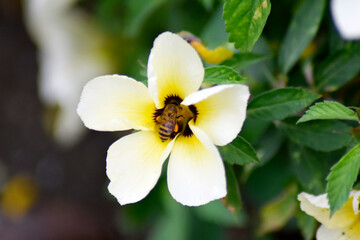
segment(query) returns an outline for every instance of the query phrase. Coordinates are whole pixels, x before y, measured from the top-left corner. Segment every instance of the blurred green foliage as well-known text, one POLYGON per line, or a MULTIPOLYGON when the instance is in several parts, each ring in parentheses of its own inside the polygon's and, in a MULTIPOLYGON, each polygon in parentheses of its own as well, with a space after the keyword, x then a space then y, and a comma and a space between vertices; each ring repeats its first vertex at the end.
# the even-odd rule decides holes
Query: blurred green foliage
MULTIPOLYGON (((270 1, 244 0, 170 0, 90 0, 81 2, 79 6, 87 10, 94 18, 109 39, 109 49, 118 66, 118 72, 146 82, 146 64, 153 39, 160 33, 167 30, 174 32, 185 30, 196 34, 209 49, 222 45, 234 50, 234 56, 218 66, 204 63, 206 69, 205 82, 212 84, 237 82, 249 84, 252 95, 248 109, 248 117, 238 138, 231 144, 219 149, 226 163, 229 194, 227 198, 196 208, 184 207, 174 201, 169 194, 166 187, 164 172, 160 182, 147 198, 138 203, 119 208, 119 229, 132 229, 129 224, 148 232, 151 239, 191 239, 231 239, 228 230, 236 233, 237 239, 281 239, 283 229, 296 235, 301 233, 305 239, 313 239, 316 224, 314 220, 299 210, 296 195, 303 191, 315 194, 328 192, 333 213, 346 201, 350 190, 357 182, 360 165, 359 146, 359 113, 346 106, 359 107, 360 97, 360 43, 343 41, 334 28, 326 0, 299 0, 295 1, 277 0, 270 1), (318 103, 304 113, 314 102, 318 103), (330 106, 331 101, 337 106, 330 106)), ((129 235, 138 234, 134 229, 129 235)))

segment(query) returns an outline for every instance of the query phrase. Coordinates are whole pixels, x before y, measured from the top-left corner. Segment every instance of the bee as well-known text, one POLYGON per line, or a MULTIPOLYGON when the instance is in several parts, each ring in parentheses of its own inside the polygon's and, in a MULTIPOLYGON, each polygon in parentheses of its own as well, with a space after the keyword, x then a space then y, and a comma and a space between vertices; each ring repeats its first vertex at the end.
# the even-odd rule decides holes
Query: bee
POLYGON ((177 123, 178 116, 181 107, 176 103, 170 103, 165 106, 165 107, 161 114, 155 118, 156 121, 160 139, 163 142, 167 140, 179 131, 179 126, 177 123))

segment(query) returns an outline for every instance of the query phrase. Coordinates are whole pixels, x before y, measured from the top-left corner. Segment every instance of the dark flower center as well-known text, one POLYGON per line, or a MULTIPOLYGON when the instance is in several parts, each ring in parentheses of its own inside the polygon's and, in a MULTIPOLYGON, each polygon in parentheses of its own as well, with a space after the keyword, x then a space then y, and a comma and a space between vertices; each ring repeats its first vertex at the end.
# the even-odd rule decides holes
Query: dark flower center
POLYGON ((180 134, 187 137, 193 134, 188 124, 189 121, 193 119, 195 121, 198 114, 196 107, 194 105, 186 106, 181 104, 182 100, 180 97, 171 95, 166 98, 164 102, 164 108, 160 109, 156 109, 154 113, 155 131, 159 133, 159 136, 162 141, 165 141, 169 139, 173 139, 177 134, 180 134))

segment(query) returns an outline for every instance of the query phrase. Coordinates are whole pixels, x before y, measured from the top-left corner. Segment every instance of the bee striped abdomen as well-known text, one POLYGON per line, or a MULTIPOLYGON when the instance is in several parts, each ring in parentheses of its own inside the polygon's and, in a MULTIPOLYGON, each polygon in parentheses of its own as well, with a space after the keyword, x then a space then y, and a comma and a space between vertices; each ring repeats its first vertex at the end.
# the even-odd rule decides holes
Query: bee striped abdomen
POLYGON ((161 140, 164 141, 168 140, 173 132, 174 132, 174 129, 176 122, 172 120, 168 120, 161 124, 160 123, 159 130, 159 135, 161 140))
POLYGON ((163 142, 174 136, 173 133, 176 133, 178 130, 178 126, 176 126, 176 119, 178 111, 178 106, 174 104, 168 104, 164 109, 161 115, 157 117, 156 118, 157 126, 160 138, 163 142))

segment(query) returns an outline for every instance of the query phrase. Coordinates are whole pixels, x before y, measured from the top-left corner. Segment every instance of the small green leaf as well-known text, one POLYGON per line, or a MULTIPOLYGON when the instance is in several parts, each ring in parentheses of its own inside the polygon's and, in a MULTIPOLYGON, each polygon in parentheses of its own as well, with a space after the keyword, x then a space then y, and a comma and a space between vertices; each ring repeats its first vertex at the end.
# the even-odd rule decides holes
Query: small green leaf
POLYGON ((324 179, 325 181, 325 172, 325 168, 321 161, 317 159, 315 153, 311 150, 303 146, 295 144, 290 144, 289 153, 291 161, 292 169, 296 176, 299 182, 302 186, 306 192, 317 194, 323 193, 325 188, 324 179))
POLYGON ((264 27, 267 19, 270 12, 271 6, 270 0, 225 0, 223 17, 225 20, 225 24, 226 30, 229 34, 229 41, 235 43, 235 47, 239 49, 242 52, 250 52, 252 49, 255 43, 261 34, 264 27))
POLYGON ((240 136, 238 136, 233 142, 225 146, 219 147, 220 148, 220 152, 222 156, 225 161, 231 164, 243 165, 256 162, 260 162, 259 161, 253 148, 245 139, 240 136))
POLYGON ((327 178, 327 185, 326 192, 328 193, 328 197, 330 205, 331 215, 337 210, 348 200, 350 191, 358 176, 360 168, 360 143, 353 148, 345 155, 332 167, 330 172, 327 178))
POLYGON ((205 73, 204 82, 207 83, 215 84, 234 83, 240 83, 245 81, 246 79, 239 76, 239 74, 235 71, 232 68, 223 66, 218 66, 220 67, 210 67, 205 69, 205 73))
POLYGON ((242 202, 240 193, 239 188, 238 180, 237 179, 233 168, 230 164, 226 163, 225 162, 226 173, 228 194, 227 195, 222 201, 225 206, 230 211, 234 214, 237 215, 239 214, 241 209, 242 209, 242 202))
POLYGON ((305 0, 295 14, 289 26, 284 40, 279 51, 279 67, 282 72, 286 74, 293 66, 306 48, 315 36, 318 30, 323 14, 325 8, 326 2, 325 0, 305 0))
POLYGON ((280 120, 292 114, 295 114, 312 103, 321 96, 308 90, 300 88, 288 88, 277 89, 269 91, 257 96, 249 103, 247 113, 248 117, 266 121, 280 120))
POLYGON ((323 91, 335 91, 349 81, 360 72, 360 43, 353 43, 348 45, 344 48, 336 52, 325 60, 318 69, 315 69, 315 83, 318 90, 323 91))
POLYGON ((299 144, 304 145, 315 150, 322 151, 332 151, 344 147, 348 145, 352 139, 351 133, 351 127, 344 123, 339 121, 333 120, 323 120, 307 122, 302 124, 297 125, 295 124, 296 120, 295 118, 291 118, 277 123, 277 125, 284 134, 290 139, 294 142, 299 144))
POLYGON ((348 108, 337 102, 331 101, 323 101, 325 102, 317 103, 308 110, 306 112, 299 120, 297 123, 305 122, 310 120, 325 119, 335 119, 350 120, 359 121, 356 112, 355 112, 348 108))

